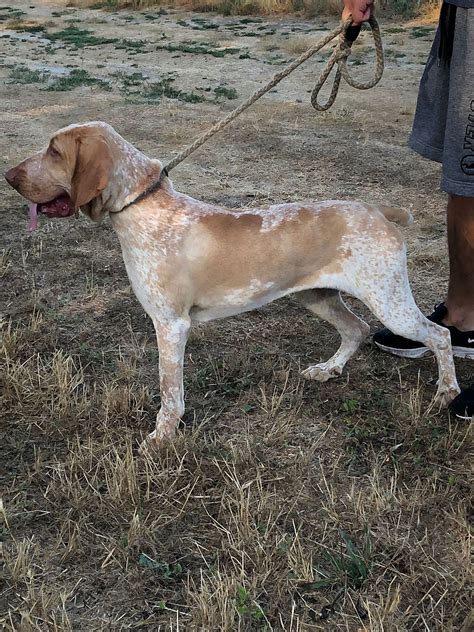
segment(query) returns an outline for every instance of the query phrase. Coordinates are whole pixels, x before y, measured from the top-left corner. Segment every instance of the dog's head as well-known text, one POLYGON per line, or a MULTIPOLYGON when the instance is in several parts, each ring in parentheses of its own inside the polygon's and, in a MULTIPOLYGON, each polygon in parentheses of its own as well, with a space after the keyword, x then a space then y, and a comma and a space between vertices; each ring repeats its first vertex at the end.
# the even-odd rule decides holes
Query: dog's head
POLYGON ((38 213, 42 213, 50 217, 66 217, 72 215, 79 208, 95 221, 99 221, 103 214, 103 205, 100 200, 101 195, 108 185, 113 163, 113 148, 109 140, 113 128, 104 123, 90 123, 82 125, 75 125, 64 128, 54 134, 46 147, 9 170, 5 175, 6 181, 29 201, 30 213, 30 230, 36 227, 38 213))

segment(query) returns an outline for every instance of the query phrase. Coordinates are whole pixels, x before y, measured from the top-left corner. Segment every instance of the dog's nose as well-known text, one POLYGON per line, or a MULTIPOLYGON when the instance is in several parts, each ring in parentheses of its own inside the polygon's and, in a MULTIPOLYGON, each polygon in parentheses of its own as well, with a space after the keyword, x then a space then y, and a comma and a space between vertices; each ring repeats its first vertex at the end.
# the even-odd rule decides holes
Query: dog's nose
POLYGON ((16 167, 10 169, 6 172, 4 176, 8 183, 13 187, 15 187, 17 181, 18 175, 18 171, 16 167))

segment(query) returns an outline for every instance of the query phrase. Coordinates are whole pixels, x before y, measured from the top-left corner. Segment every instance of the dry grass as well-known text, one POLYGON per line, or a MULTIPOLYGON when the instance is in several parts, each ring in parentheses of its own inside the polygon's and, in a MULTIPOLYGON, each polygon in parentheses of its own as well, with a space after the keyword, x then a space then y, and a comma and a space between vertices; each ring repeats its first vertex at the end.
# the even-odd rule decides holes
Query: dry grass
MULTIPOLYGON (((0 623, 8 632, 144 630, 332 632, 469 631, 470 525, 472 442, 469 426, 427 407, 436 387, 434 361, 410 362, 386 357, 365 344, 341 379, 320 385, 301 381, 299 368, 328 357, 338 344, 336 333, 288 299, 243 316, 194 328, 187 348, 185 374, 187 412, 176 441, 151 458, 138 457, 138 443, 152 427, 159 404, 158 358, 152 324, 129 290, 117 240, 108 223, 98 227, 83 220, 43 221, 37 234, 26 234, 23 202, 4 183, 0 267, 0 299, 5 308, 0 363, 2 497, 0 513, 3 554, 0 623)), ((296 76, 203 151, 177 171, 178 188, 210 202, 247 204, 345 195, 415 205, 417 221, 408 231, 411 274, 417 298, 425 310, 439 294, 446 276, 443 199, 436 192, 438 173, 404 148, 420 65, 406 64, 400 82, 389 83, 400 67, 389 64, 387 79, 368 96, 343 90, 335 109, 318 118, 296 99, 310 86, 309 77, 296 76)), ((223 113, 220 104, 140 103, 97 88, 61 94, 41 91, 41 86, 2 83, 5 129, 2 153, 11 165, 45 142, 48 132, 73 121, 96 118, 107 120, 150 155, 169 157, 223 113)), ((187 53, 163 57, 160 63, 175 70, 185 89, 220 85, 223 76, 245 94, 268 68, 264 41, 252 50, 252 59, 207 59, 187 53), (216 83, 201 80, 217 67, 216 83)), ((90 70, 110 61, 110 75, 120 61, 129 73, 157 66, 156 50, 126 59, 121 51, 99 45, 81 50, 81 58, 90 70)), ((154 38, 158 29, 154 20, 131 25, 122 14, 94 27, 96 36, 154 38)), ((45 59, 41 36, 36 39, 2 38, 5 54, 20 59, 45 59)), ((300 45, 312 23, 297 20, 295 35, 271 34, 268 39, 278 52, 300 45)), ((196 37, 196 31, 178 25, 177 16, 166 16, 160 26, 170 39, 196 37)), ((77 52, 60 47, 52 58, 56 64, 77 64, 77 52)), ((55 17, 58 30, 69 20, 91 19, 78 11, 55 17)), ((467 361, 457 363, 460 381, 466 384, 472 372, 467 361)), ((406 40, 424 54, 429 42, 412 41, 406 40)), ((220 25, 221 41, 229 36, 220 25)))
MULTIPOLYGON (((338 15, 341 11, 341 0, 335 0, 101 0, 67 0, 63 3, 68 6, 89 7, 102 6, 109 9, 125 9, 140 10, 152 7, 177 7, 189 10, 217 12, 226 15, 266 15, 300 13, 310 17, 318 15, 338 15)), ((420 14, 424 17, 432 16, 439 6, 439 0, 416 0, 412 2, 408 0, 384 0, 378 3, 378 11, 386 15, 408 17, 420 14)))
MULTIPOLYGON (((118 350, 115 368, 99 358, 85 360, 62 352, 47 340, 48 322, 35 312, 26 322, 3 327, 3 402, 10 426, 4 449, 11 466, 7 477, 3 510, 7 614, 4 622, 6 630, 68 630, 145 629, 260 630, 354 629, 387 630, 460 630, 468 611, 470 535, 465 501, 469 444, 467 426, 426 415, 426 399, 420 389, 406 392, 376 423, 349 398, 345 423, 313 422, 315 410, 294 370, 284 362, 276 366, 263 360, 252 368, 252 385, 244 380, 249 368, 248 349, 223 361, 201 354, 189 386, 191 403, 201 389, 207 403, 200 425, 187 429, 152 459, 136 456, 137 441, 151 416, 149 391, 137 380, 138 362, 149 363, 145 346, 133 338, 127 352, 118 350), (40 353, 31 350, 32 341, 44 340, 46 348, 40 353)), ((198 331, 192 346, 203 340, 198 331)))

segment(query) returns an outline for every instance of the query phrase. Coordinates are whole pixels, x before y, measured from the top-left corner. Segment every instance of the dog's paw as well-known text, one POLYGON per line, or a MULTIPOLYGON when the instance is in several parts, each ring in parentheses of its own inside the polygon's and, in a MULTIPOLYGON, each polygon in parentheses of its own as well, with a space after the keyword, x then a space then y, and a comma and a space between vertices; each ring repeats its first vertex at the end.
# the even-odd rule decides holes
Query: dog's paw
POLYGON ((433 405, 440 408, 446 408, 460 392, 459 386, 455 386, 439 388, 435 396, 433 401, 433 405))
POLYGON ((145 440, 140 444, 138 452, 142 456, 151 456, 162 447, 172 441, 175 435, 175 429, 171 430, 168 425, 164 426, 157 426, 153 432, 149 434, 145 440))
POLYGON ((306 379, 313 380, 321 382, 325 382, 333 378, 340 376, 342 372, 342 368, 338 365, 331 365, 328 363, 322 363, 315 365, 311 365, 301 372, 302 376, 306 379))

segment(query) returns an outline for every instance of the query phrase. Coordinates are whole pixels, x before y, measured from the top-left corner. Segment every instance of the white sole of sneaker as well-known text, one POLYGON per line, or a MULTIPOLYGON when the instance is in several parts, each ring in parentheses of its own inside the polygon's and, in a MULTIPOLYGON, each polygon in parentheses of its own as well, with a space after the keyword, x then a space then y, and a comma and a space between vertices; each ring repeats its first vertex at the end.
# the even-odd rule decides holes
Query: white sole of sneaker
POLYGON ((458 347, 454 346, 453 349, 453 355, 456 357, 466 359, 474 360, 474 349, 471 349, 463 347, 458 347))
POLYGON ((461 419, 467 421, 469 421, 473 419, 474 417, 473 415, 469 416, 457 414, 455 414, 456 418, 461 419))
POLYGON ((432 352, 427 347, 423 347, 410 349, 400 349, 383 345, 375 341, 376 346, 385 352, 399 357, 406 358, 414 359, 421 358, 428 355, 432 355, 432 352))
MULTIPOLYGON (((399 357, 412 359, 416 359, 431 355, 433 355, 432 351, 425 347, 409 349, 399 349, 385 346, 377 342, 374 343, 383 351, 399 357)), ((458 358, 474 360, 474 349, 454 346, 453 349, 453 355, 458 358)))

